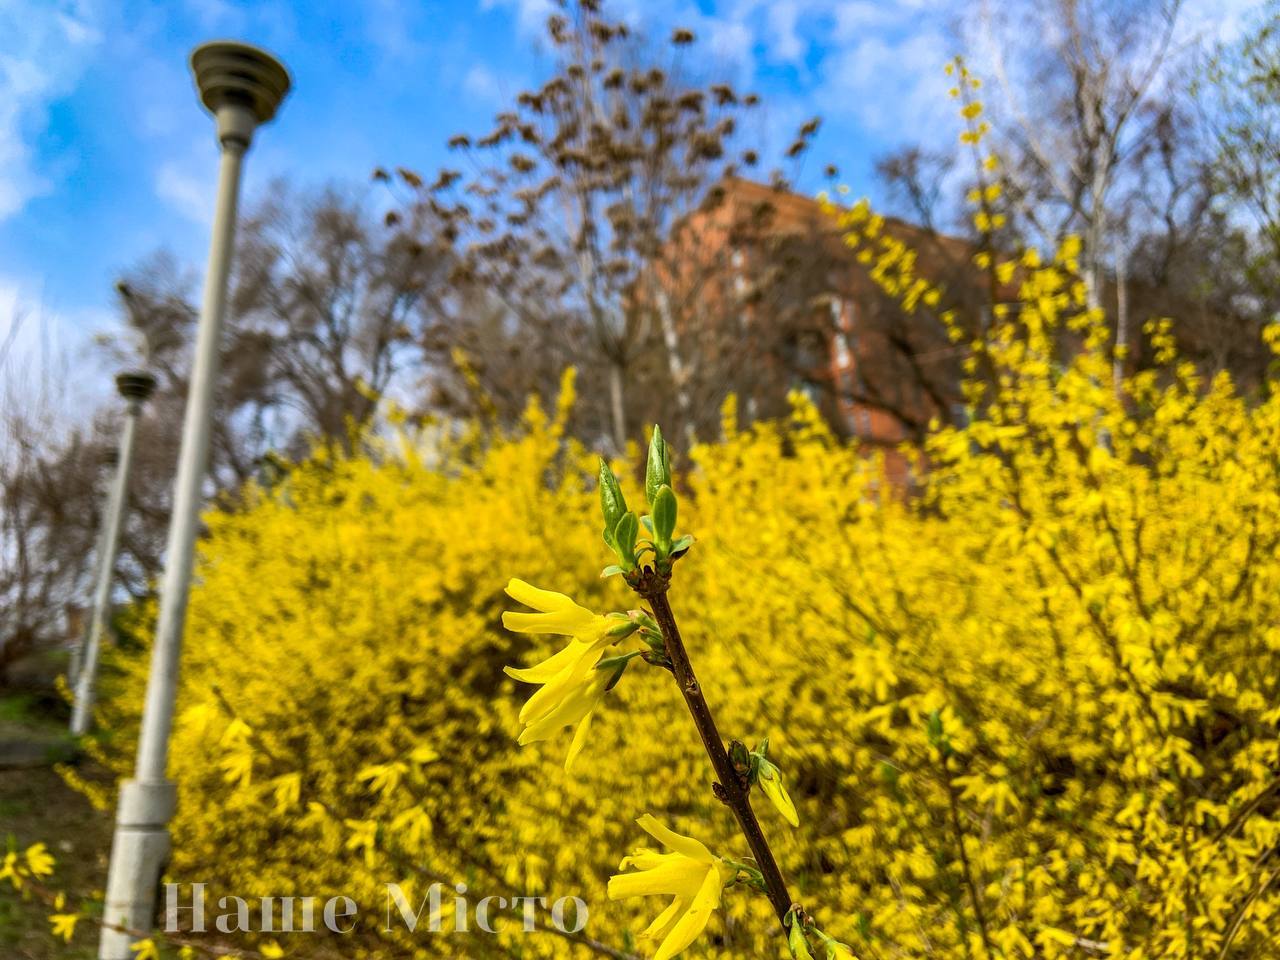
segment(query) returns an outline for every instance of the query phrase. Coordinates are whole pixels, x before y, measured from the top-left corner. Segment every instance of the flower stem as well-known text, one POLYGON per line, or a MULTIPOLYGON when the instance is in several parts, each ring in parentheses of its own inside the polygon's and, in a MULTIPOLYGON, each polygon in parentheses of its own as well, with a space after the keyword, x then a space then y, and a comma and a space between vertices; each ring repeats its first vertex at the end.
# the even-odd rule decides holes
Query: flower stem
POLYGON ((750 803, 750 789, 745 772, 734 767, 692 667, 667 596, 669 578, 646 567, 630 582, 634 590, 649 603, 663 637, 666 653, 672 664, 672 671, 709 757, 718 781, 712 786, 716 794, 734 813, 763 878, 766 893, 784 930, 793 904, 782 875, 750 803))

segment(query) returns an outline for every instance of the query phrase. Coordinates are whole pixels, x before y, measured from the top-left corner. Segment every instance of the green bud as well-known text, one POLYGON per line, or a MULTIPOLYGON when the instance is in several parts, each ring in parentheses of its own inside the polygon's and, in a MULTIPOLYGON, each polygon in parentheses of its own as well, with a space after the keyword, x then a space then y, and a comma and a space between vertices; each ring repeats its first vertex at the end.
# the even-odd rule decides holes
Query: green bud
POLYGON ((646 472, 646 497, 649 504, 653 504, 660 487, 664 485, 672 486, 668 449, 659 426, 655 424, 650 442, 646 472))
POLYGON ((809 931, 811 935, 815 936, 824 948, 825 960, 857 960, 850 948, 845 944, 835 939, 816 927, 812 927, 809 931))
POLYGON ((612 670, 612 674, 607 681, 605 689, 607 693, 616 686, 623 676, 630 661, 641 654, 639 650, 630 653, 604 659, 597 663, 596 669, 608 672, 612 670))
POLYGON ((629 571, 635 569, 635 550, 639 527, 639 522, 635 512, 626 512, 618 521, 613 533, 613 540, 611 544, 615 551, 624 570, 629 571))
POLYGON ((606 635, 612 638, 622 639, 630 636, 640 628, 640 624, 628 618, 620 621, 618 625, 609 630, 606 635))
POLYGON ((670 554, 672 542, 672 537, 676 524, 678 511, 677 498, 669 485, 663 484, 658 490, 652 504, 652 517, 656 551, 660 558, 670 554))
POLYGON ((792 957, 796 960, 813 960, 805 934, 801 919, 793 912, 790 916, 788 936, 788 946, 792 957))
POLYGON ((755 783, 792 827, 799 827, 798 814, 791 798, 782 781, 779 768, 761 754, 757 753, 752 756, 752 765, 755 783))
POLYGON ((604 520, 604 539, 607 545, 613 546, 612 537, 619 521, 628 511, 626 502, 616 476, 605 461, 601 458, 599 468, 599 489, 602 513, 604 520))
POLYGON ((693 535, 686 534, 671 544, 671 559, 677 559, 685 554, 695 542, 693 535))

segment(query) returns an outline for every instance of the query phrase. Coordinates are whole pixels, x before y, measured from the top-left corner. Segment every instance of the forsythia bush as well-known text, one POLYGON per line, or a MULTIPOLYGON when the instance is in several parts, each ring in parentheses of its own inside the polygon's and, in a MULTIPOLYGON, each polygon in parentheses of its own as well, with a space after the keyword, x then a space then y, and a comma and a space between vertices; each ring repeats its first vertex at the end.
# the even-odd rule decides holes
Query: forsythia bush
MULTIPOLYGON (((682 462, 681 527, 697 536, 670 597, 725 735, 770 740, 799 812, 798 831, 763 806, 760 815, 793 893, 828 931, 866 958, 1270 957, 1280 949, 1280 529, 1280 396, 1244 402, 1224 376, 1202 384, 1157 324, 1149 330, 1154 366, 1114 385, 1103 320, 1084 311, 1067 250, 1048 267, 1030 256, 1019 266, 1024 302, 972 349, 972 424, 938 431, 918 457, 920 496, 908 499, 886 485, 874 456, 834 440, 811 407, 798 399, 790 421, 733 428, 682 462)), ((653 905, 606 898, 605 880, 638 839, 640 810, 720 851, 744 854, 730 819, 709 794, 707 761, 670 678, 638 669, 602 700, 569 776, 563 768, 571 732, 517 749, 518 710, 530 691, 502 675, 503 665, 538 663, 564 642, 502 630, 503 589, 512 573, 603 613, 637 606, 619 578, 603 580, 594 459, 562 431, 570 388, 553 415, 533 406, 517 435, 481 430, 426 453, 408 430, 371 455, 314 457, 234 511, 212 513, 188 617, 172 772, 180 786, 173 879, 208 882, 210 894, 355 895, 362 906, 359 930, 327 946, 348 954, 588 956, 601 947, 504 918, 496 935, 384 931, 386 881, 399 881, 414 906, 432 881, 466 882, 469 896, 581 896, 591 908, 586 937, 628 952, 653 905)), ((776 921, 763 898, 731 895, 688 954, 713 957, 779 956, 776 921)), ((127 732, 136 722, 147 658, 120 659, 103 726, 127 732)), ((103 748, 122 772, 130 766, 125 734, 103 748)), ((314 939, 282 937, 284 950, 316 953, 314 939)), ((620 464, 628 499, 641 500, 630 464, 620 464)))

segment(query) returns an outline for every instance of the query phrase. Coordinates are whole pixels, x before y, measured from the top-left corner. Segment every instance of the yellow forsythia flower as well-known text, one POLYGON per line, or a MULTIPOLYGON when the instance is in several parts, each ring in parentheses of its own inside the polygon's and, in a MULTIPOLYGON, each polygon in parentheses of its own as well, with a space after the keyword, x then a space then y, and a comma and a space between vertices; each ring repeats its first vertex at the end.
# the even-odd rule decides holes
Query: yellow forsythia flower
POLYGON ((73 913, 55 913, 48 916, 53 936, 62 938, 65 942, 70 943, 75 931, 80 915, 73 913))
MULTIPOLYGON (((786 730, 785 785, 806 784, 805 811, 821 811, 823 828, 774 849, 783 873, 852 953, 951 960, 991 955, 1078 960, 1106 942, 1106 960, 1208 955, 1272 957, 1280 882, 1270 882, 1280 818, 1273 800, 1280 740, 1275 672, 1280 653, 1280 394, 1185 370, 1167 323, 1146 326, 1138 372, 1115 381, 1114 321, 1088 311, 1071 270, 1049 253, 1018 255, 1010 312, 981 320, 961 301, 938 314, 978 382, 966 386, 964 425, 935 427, 919 447, 889 452, 909 459, 915 494, 895 496, 879 452, 837 439, 801 396, 791 416, 749 425, 728 406, 723 437, 694 447, 680 517, 702 546, 682 567, 673 598, 703 685, 728 734, 786 730), (991 949, 980 943, 969 878, 988 921, 991 949)), ((387 883, 410 857, 485 894, 577 891, 592 907, 592 935, 621 949, 619 930, 646 927, 665 900, 608 900, 603 864, 629 844, 639 810, 703 817, 698 836, 713 852, 739 843, 734 823, 706 793, 706 756, 669 674, 642 669, 612 692, 627 721, 592 725, 592 760, 569 779, 550 751, 510 749, 521 703, 495 686, 496 663, 516 662, 496 634, 508 568, 536 583, 579 582, 578 604, 602 612, 633 601, 620 578, 602 579, 596 458, 570 437, 559 406, 534 404, 510 431, 425 436, 420 456, 371 444, 292 464, 284 483, 246 491, 234 510, 210 509, 188 615, 181 699, 201 711, 175 727, 170 769, 185 797, 174 822, 173 877, 229 890, 343 890, 371 917, 384 911, 387 883), (255 735, 252 779, 223 781, 225 700, 255 735), (395 791, 371 792, 356 779, 364 768, 407 763, 395 791), (348 847, 347 819, 385 824, 375 846, 348 847), (281 777, 300 774, 300 799, 276 806, 281 777), (423 767, 411 754, 427 743, 446 756, 423 767)), ((147 603, 122 610, 122 625, 143 642, 109 648, 104 727, 124 733, 87 746, 115 775, 130 773, 155 609, 147 603)), ((778 921, 762 898, 734 889, 720 907, 733 922, 733 945, 705 952, 748 956, 778 937, 778 921)), ((511 921, 497 924, 503 949, 546 960, 573 960, 582 947, 511 921)), ((351 952, 450 955, 450 941, 398 931, 352 933, 351 952)), ((921 271, 896 252, 886 280, 909 292, 921 271)), ((541 636, 524 667, 566 642, 541 636)), ((626 461, 617 470, 625 488, 639 473, 626 461)), ((8 869, 27 871, 21 849, 8 869)))
POLYGON ((568 645, 547 659, 529 668, 504 667, 504 671, 515 680, 542 685, 521 708, 519 719, 523 727, 518 739, 520 745, 546 740, 566 726, 577 725, 565 762, 567 772, 584 746, 592 714, 603 698, 614 675, 611 671, 596 669, 605 648, 615 641, 608 632, 618 625, 617 621, 595 614, 561 594, 536 588, 518 579, 512 579, 505 590, 511 597, 535 609, 538 613, 503 612, 503 625, 513 632, 558 634, 573 637, 568 645))
POLYGON ((45 843, 36 843, 28 848, 25 853, 28 868, 32 876, 40 877, 52 875, 55 863, 55 859, 48 853, 45 843))
POLYGON ((637 872, 613 875, 608 882, 608 896, 614 900, 640 896, 669 895, 673 897, 671 902, 640 935, 641 940, 662 940, 651 960, 670 960, 686 948, 704 929, 712 912, 719 906, 724 885, 735 876, 736 870, 711 854, 700 841, 673 832, 647 813, 636 821, 639 826, 673 852, 660 853, 647 849, 639 849, 620 863, 620 871, 632 865, 637 872))

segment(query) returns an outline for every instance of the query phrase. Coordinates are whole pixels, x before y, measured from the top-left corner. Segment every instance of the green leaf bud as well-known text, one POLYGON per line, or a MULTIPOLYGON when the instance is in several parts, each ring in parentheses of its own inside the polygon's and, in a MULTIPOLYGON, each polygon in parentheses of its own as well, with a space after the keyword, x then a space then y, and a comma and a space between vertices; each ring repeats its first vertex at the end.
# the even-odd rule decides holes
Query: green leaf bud
POLYGON ((645 490, 648 503, 652 505, 661 486, 672 484, 668 449, 659 426, 655 424, 650 442, 646 472, 646 481, 645 490))
POLYGON ((672 544, 672 536, 677 522, 678 506, 676 496, 669 485, 664 484, 658 489, 652 505, 652 516, 656 550, 659 557, 669 556, 672 544))
POLYGON ((613 534, 619 521, 628 511, 627 504, 616 476, 606 462, 601 458, 599 468, 599 489, 602 513, 604 520, 604 539, 607 545, 613 546, 613 534))
POLYGON ((613 540, 612 545, 624 570, 629 571, 636 568, 635 552, 639 526, 638 518, 634 512, 626 512, 618 521, 613 533, 613 540))

